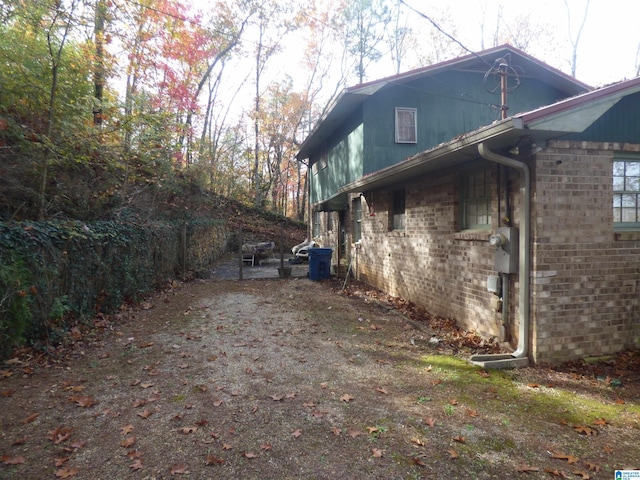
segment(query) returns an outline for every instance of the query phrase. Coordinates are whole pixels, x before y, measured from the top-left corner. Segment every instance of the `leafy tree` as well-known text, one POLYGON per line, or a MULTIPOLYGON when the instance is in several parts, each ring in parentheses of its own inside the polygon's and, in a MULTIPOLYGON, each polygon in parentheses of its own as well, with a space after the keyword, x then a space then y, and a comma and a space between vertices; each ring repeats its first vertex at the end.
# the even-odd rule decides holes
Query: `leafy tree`
POLYGON ((367 67, 372 63, 380 59, 383 53, 378 48, 383 44, 386 29, 391 20, 390 11, 383 0, 353 0, 346 3, 343 11, 344 45, 353 62, 354 72, 359 83, 363 83, 366 76, 367 67))

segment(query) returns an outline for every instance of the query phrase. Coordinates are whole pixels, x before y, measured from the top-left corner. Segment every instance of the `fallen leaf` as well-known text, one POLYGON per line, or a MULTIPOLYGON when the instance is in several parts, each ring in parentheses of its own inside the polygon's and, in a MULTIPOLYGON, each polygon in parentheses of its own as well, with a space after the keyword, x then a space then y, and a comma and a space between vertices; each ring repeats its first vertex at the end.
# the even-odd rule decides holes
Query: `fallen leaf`
POLYGON ((12 397, 15 392, 15 390, 11 389, 7 390, 5 390, 1 392, 0 393, 1 396, 5 398, 7 398, 12 397))
POLYGON ((348 432, 348 435, 353 438, 355 438, 363 434, 362 433, 362 432, 358 430, 354 429, 350 429, 348 432))
POLYGON ((65 447, 64 450, 67 451, 73 452, 82 448, 86 445, 86 442, 80 441, 79 441, 72 443, 69 447, 65 447))
POLYGON ((59 478, 68 478, 72 476, 77 475, 79 471, 78 471, 77 467, 63 467, 55 472, 55 476, 59 478))
POLYGON ((144 419, 146 419, 154 413, 154 410, 149 409, 145 409, 143 412, 139 412, 137 415, 144 419))
POLYGON ((331 430, 334 436, 340 436, 342 431, 340 428, 334 426, 331 430))
POLYGON ((603 451, 608 454, 612 454, 614 453, 614 449, 609 445, 604 445, 602 448, 603 451))
POLYGON ((389 393, 388 392, 385 388, 381 387, 379 387, 375 389, 377 392, 385 395, 389 393))
POLYGON ((596 430, 586 426, 580 425, 578 425, 573 427, 576 432, 583 435, 589 436, 593 436, 597 435, 597 431, 596 430))
POLYGON ((580 470, 575 470, 571 472, 573 473, 573 474, 580 477, 581 478, 586 480, 590 479, 590 474, 589 476, 588 472, 580 470))
POLYGON ((127 435, 133 431, 134 429, 133 425, 131 424, 129 424, 121 428, 121 432, 123 435, 127 435))
POLYGON ((307 402, 303 403, 303 407, 308 408, 312 408, 316 406, 316 404, 315 403, 311 401, 312 402, 307 402))
POLYGON ((467 409, 466 412, 467 416, 472 417, 478 417, 479 415, 477 411, 478 410, 471 409, 467 409))
POLYGON ((147 400, 145 399, 135 399, 132 405, 134 407, 132 408, 137 408, 143 406, 147 404, 147 400))
POLYGON ((461 436, 458 436, 453 438, 453 441, 464 444, 466 441, 465 437, 461 436))
POLYGON ((137 450, 129 450, 131 451, 127 452, 126 456, 132 459, 140 458, 141 457, 141 453, 137 450))
POLYGON ((372 451, 372 456, 375 458, 380 458, 383 456, 384 452, 382 449, 373 448, 372 451))
POLYGON ((284 395, 282 394, 276 394, 269 396, 275 401, 281 401, 284 397, 284 395))
POLYGON ((206 458, 205 463, 207 465, 218 465, 224 463, 224 459, 216 457, 216 456, 212 454, 208 454, 206 458))
POLYGON ((601 426, 605 426, 609 423, 606 419, 602 418, 600 418, 593 421, 593 425, 601 426))
POLYGON ((222 449, 225 450, 231 450, 233 448, 230 444, 226 443, 223 443, 222 445, 222 449))
POLYGON ((535 383, 528 383, 527 385, 528 387, 536 389, 539 388, 539 385, 535 383))
POLYGON ((457 452, 453 449, 449 449, 448 452, 450 456, 450 459, 457 459, 459 456, 457 452))
POLYGON ((89 396, 72 396, 68 398, 72 402, 76 404, 76 406, 86 408, 93 406, 98 403, 93 397, 89 396))
POLYGON ((137 471, 144 468, 143 464, 141 459, 136 459, 129 467, 131 470, 136 471, 137 471))
POLYGON ((73 429, 69 427, 60 426, 56 429, 48 432, 47 438, 57 445, 65 441, 69 438, 71 434, 73 429))
POLYGON ((424 467, 426 466, 425 462, 419 458, 417 457, 413 457, 412 459, 413 463, 419 466, 424 467))
POLYGON ((623 399, 619 398, 617 399, 616 399, 615 403, 619 405, 624 405, 625 403, 625 401, 623 399))
POLYGON ((140 383, 140 387, 144 389, 146 389, 150 388, 154 386, 154 383, 146 382, 144 383, 140 383))
POLYGON ((41 414, 37 413, 33 413, 22 420, 22 423, 25 424, 31 423, 36 420, 39 416, 41 414))
POLYGON ((566 460, 568 464, 578 463, 579 459, 579 458, 571 454, 566 454, 559 452, 552 452, 551 458, 563 460, 566 460))
POLYGON ((476 372, 483 378, 487 378, 490 377, 489 373, 485 370, 480 370, 476 372))
POLYGON ((459 404, 457 403, 459 403, 457 399, 451 399, 449 402, 449 404, 455 406, 459 404))
POLYGON ((411 442, 416 445, 421 446, 425 446, 425 445, 424 441, 416 437, 412 437, 414 438, 411 438, 411 442))
POLYGON ((213 402, 214 407, 218 407, 222 405, 225 402, 221 399, 218 399, 213 402))
POLYGON ((292 434, 293 437, 298 438, 302 435, 302 431, 300 429, 296 429, 292 434))
POLYGON ((178 465, 173 465, 170 470, 171 475, 186 474, 190 473, 186 464, 176 464, 178 465))
POLYGON ((375 433, 379 431, 379 428, 374 426, 369 426, 371 427, 367 427, 367 428, 369 434, 375 433))
POLYGON ((25 444, 28 439, 28 436, 23 436, 25 437, 22 437, 13 441, 11 445, 16 446, 17 446, 25 444))
POLYGON ((123 440, 121 441, 120 446, 124 448, 129 448, 133 446, 135 444, 136 438, 135 436, 128 436, 123 440))
POLYGON ((73 392, 80 392, 84 390, 85 388, 85 386, 69 386, 64 389, 73 392))
POLYGON ((320 385, 322 389, 326 389, 328 388, 328 384, 327 382, 324 382, 320 383, 320 385))
POLYGON ((428 426, 430 427, 434 427, 435 425, 435 419, 431 417, 427 417, 423 419, 423 423, 428 426))
POLYGON ((249 451, 244 453, 243 456, 249 459, 257 458, 259 456, 253 452, 249 451))
POLYGON ((266 451, 272 449, 272 445, 269 443, 265 443, 261 445, 261 449, 266 451))
POLYGON ((517 467, 516 471, 518 472, 525 473, 535 472, 539 472, 541 470, 537 467, 532 467, 525 465, 520 465, 522 466, 517 467))
POLYGON ((352 401, 355 397, 352 396, 348 394, 345 394, 340 397, 340 401, 347 402, 348 402, 352 401))
POLYGON ((26 459, 22 456, 18 456, 14 457, 7 455, 1 455, 0 460, 3 464, 8 465, 14 465, 21 464, 25 463, 26 459))
POLYGON ((553 470, 554 469, 545 468, 544 471, 550 475, 562 478, 569 478, 564 472, 557 469, 553 470))
POLYGON ((56 467, 60 467, 65 463, 72 457, 68 456, 67 457, 63 457, 57 458, 54 459, 54 464, 56 467))
POLYGON ((597 473, 598 472, 602 469, 601 468, 599 465, 588 462, 586 462, 587 469, 589 470, 597 473))

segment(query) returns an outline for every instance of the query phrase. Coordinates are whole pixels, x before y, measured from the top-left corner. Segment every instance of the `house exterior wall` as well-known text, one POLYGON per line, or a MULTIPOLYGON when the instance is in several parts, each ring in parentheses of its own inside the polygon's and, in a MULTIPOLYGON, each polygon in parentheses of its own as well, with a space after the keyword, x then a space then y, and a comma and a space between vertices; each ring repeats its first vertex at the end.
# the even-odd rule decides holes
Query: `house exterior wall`
POLYGON ((538 154, 533 177, 532 222, 532 259, 533 265, 531 291, 532 353, 536 362, 556 363, 584 356, 609 354, 635 344, 640 336, 640 312, 638 296, 640 285, 640 233, 615 233, 613 228, 612 199, 612 161, 615 152, 640 152, 640 145, 568 141, 554 141, 542 154, 538 154))
MULTIPOLYGON (((612 160, 616 152, 640 152, 640 145, 569 141, 555 141, 528 163, 532 173, 530 330, 532 359, 537 363, 558 363, 586 356, 609 354, 640 343, 640 233, 614 232, 612 210, 612 160)), ((393 189, 368 192, 363 196, 362 241, 354 268, 359 279, 375 287, 424 307, 432 314, 455 319, 462 328, 475 331, 486 338, 498 337, 502 314, 496 311, 494 295, 486 289, 487 276, 496 274, 494 263, 495 249, 488 244, 489 236, 497 226, 500 214, 497 187, 492 195, 492 230, 459 231, 459 169, 420 178, 404 186, 406 194, 405 231, 392 231, 389 227, 393 189)), ((518 322, 518 274, 509 275, 510 300, 506 308, 508 338, 513 346, 517 345, 518 322)), ((514 226, 520 227, 519 175, 512 171, 508 179, 514 226)), ((327 232, 323 235, 323 246, 335 247, 335 234, 327 232)), ((347 231, 352 232, 351 222, 347 221, 347 231)))
MULTIPOLYGON (((390 85, 365 100, 344 123, 340 124, 319 150, 313 153, 309 160, 312 167, 310 198, 312 205, 326 201, 336 194, 338 189, 367 175, 393 165, 417 153, 430 149, 459 135, 489 124, 500 118, 500 95, 489 93, 485 87, 484 72, 451 71, 397 85, 390 85), (395 142, 395 107, 415 108, 417 112, 417 142, 405 144, 395 142)), ((525 111, 563 99, 567 94, 535 78, 529 78, 509 96, 510 113, 525 111)))
POLYGON ((319 152, 310 159, 312 164, 310 180, 311 181, 310 198, 312 204, 324 201, 336 194, 338 188, 362 177, 363 173, 363 146, 364 126, 361 121, 361 117, 359 113, 351 118, 339 131, 335 138, 328 142, 325 150, 319 152))
MULTIPOLYGON (((501 119, 500 94, 487 92, 486 82, 496 82, 494 78, 483 79, 485 72, 454 71, 440 73, 436 75, 385 88, 370 98, 363 104, 364 142, 364 175, 395 164, 417 153, 430 149, 459 135, 501 119), (395 144, 395 107, 415 108, 417 112, 417 142, 413 144, 395 144)), ((534 78, 528 79, 509 95, 509 113, 527 111, 566 98, 566 94, 534 78)))
MULTIPOLYGON (((487 276, 497 274, 494 267, 495 248, 489 245, 488 239, 493 229, 459 232, 458 172, 451 171, 435 176, 425 177, 405 186, 406 216, 404 230, 389 230, 392 190, 383 190, 366 193, 363 198, 362 227, 362 240, 353 267, 357 278, 392 295, 401 297, 425 308, 432 314, 455 319, 462 328, 476 331, 487 338, 497 337, 502 317, 491 300, 496 298, 487 288, 487 276)), ((496 208, 492 216, 497 227, 498 210, 497 189, 494 189, 492 205, 496 208)), ((510 275, 512 299, 517 298, 516 275, 510 275)), ((509 307, 509 318, 516 318, 517 306, 512 303, 509 307)), ((320 234, 325 246, 333 238, 328 232, 320 234)), ((347 229, 352 232, 352 216, 348 215, 347 229)), ((518 325, 512 322, 509 328, 514 336, 518 325)), ((517 204, 516 199, 512 197, 512 203, 517 204)))

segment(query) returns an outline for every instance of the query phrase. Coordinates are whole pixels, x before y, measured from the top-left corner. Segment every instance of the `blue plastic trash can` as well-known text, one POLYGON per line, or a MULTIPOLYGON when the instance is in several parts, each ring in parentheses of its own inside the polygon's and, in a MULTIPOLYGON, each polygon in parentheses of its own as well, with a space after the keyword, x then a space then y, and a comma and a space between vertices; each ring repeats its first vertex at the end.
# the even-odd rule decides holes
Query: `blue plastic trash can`
POLYGON ((330 277, 330 269, 332 254, 332 248, 308 248, 309 260, 309 278, 315 281, 329 279, 330 277))

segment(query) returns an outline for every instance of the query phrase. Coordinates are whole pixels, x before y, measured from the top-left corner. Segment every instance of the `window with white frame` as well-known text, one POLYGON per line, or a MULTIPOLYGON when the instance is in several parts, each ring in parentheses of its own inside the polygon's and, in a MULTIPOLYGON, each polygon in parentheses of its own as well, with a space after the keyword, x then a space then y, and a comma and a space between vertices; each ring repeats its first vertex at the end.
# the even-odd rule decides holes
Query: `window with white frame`
POLYGON ((613 215, 614 227, 618 229, 640 229, 640 156, 615 156, 613 164, 613 215))
POLYGON ((491 170, 487 168, 468 172, 463 175, 461 181, 461 230, 490 228, 491 224, 491 170))
POLYGON ((396 107, 395 112, 395 143, 417 143, 417 110, 413 108, 396 107))

